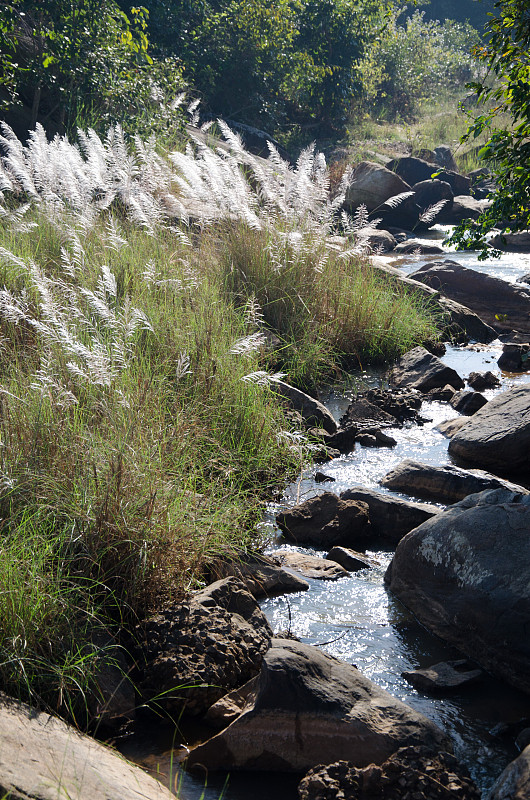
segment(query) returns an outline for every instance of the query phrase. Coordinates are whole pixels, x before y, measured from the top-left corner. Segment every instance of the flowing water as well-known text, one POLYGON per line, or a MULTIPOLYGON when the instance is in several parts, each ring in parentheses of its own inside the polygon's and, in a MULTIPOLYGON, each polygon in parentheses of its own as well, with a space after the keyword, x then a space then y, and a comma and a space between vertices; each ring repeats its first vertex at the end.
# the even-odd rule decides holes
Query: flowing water
MULTIPOLYGON (((389 548, 367 551, 380 565, 354 573, 335 582, 311 580, 309 591, 267 600, 261 605, 275 631, 289 629, 304 642, 321 646, 323 650, 358 667, 369 678, 440 725, 453 739, 455 751, 485 792, 509 761, 517 755, 512 739, 492 735, 491 730, 498 723, 515 722, 530 715, 530 698, 490 677, 456 695, 438 698, 415 691, 401 676, 402 672, 460 656, 455 650, 423 629, 406 609, 386 591, 382 578, 393 554, 389 548)), ((356 483, 384 491, 378 484, 383 475, 406 457, 438 465, 448 462, 447 441, 434 427, 441 421, 459 415, 445 402, 425 402, 421 414, 430 421, 421 426, 414 423, 388 431, 398 441, 394 448, 371 449, 357 445, 353 452, 327 463, 322 471, 335 479, 335 483, 315 484, 310 471, 286 489, 283 502, 271 507, 263 524, 272 537, 271 551, 280 547, 304 551, 281 542, 273 518, 280 509, 327 490, 339 493, 356 483)), ((216 800, 221 794, 225 800, 268 800, 272 794, 279 800, 296 800, 297 777, 281 775, 232 774, 227 781, 225 775, 193 776, 177 771, 176 762, 183 750, 176 745, 185 741, 190 745, 204 736, 203 730, 180 732, 158 725, 138 740, 132 739, 121 748, 124 754, 156 773, 175 776, 179 783, 179 796, 185 800, 216 800)), ((491 370, 502 379, 502 388, 483 392, 489 398, 512 385, 530 381, 530 375, 501 375, 496 363, 502 347, 499 341, 487 346, 448 347, 443 360, 465 378, 472 371, 491 370)), ((530 270, 530 255, 506 254, 497 260, 478 262, 474 254, 457 254, 456 261, 512 282, 530 270)), ((383 373, 372 371, 357 375, 350 391, 328 391, 321 397, 338 420, 354 392, 362 388, 385 385, 383 373)), ((441 256, 410 256, 389 261, 408 273, 430 260, 439 260, 441 256)), ((448 230, 438 226, 429 237, 442 239, 448 230)), ((309 549, 313 554, 326 555, 321 551, 309 549)))

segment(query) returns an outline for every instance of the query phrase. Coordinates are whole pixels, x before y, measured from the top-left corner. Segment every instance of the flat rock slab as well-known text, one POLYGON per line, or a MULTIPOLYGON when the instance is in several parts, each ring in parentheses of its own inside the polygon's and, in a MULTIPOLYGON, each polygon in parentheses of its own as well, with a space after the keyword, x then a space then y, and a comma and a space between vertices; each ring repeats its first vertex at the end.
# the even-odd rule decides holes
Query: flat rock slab
POLYGON ((447 366, 436 356, 430 353, 424 347, 416 347, 404 355, 392 369, 390 375, 390 382, 396 386, 416 389, 424 393, 434 388, 443 387, 448 384, 459 390, 464 387, 464 382, 455 370, 447 366))
POLYGON ((384 579, 390 589, 417 618, 419 622, 441 638, 455 646, 480 666, 526 692, 530 692, 530 637, 525 635, 530 617, 530 496, 499 489, 471 496, 424 523, 401 540, 384 579))
POLYGON ((384 538, 396 544, 408 532, 440 512, 437 508, 426 504, 407 501, 390 495, 360 486, 354 486, 341 494, 342 500, 351 500, 362 501, 368 505, 371 526, 373 534, 384 538))
POLYGON ((329 560, 316 556, 290 551, 280 551, 276 552, 274 557, 280 565, 284 565, 300 573, 307 578, 325 580, 335 580, 348 575, 348 571, 333 560, 329 560))
POLYGON ((471 417, 466 424, 453 437, 449 445, 449 453, 453 456, 484 468, 508 472, 516 470, 526 471, 530 469, 530 385, 526 384, 511 389, 496 396, 471 417))
POLYGON ((57 800, 61 798, 74 798, 78 800, 158 800, 168 800, 168 790, 157 781, 110 749, 59 720, 0 693, 0 794, 16 800, 57 800))
POLYGON ((442 435, 449 439, 453 437, 455 434, 467 421, 465 417, 458 417, 453 419, 443 421, 437 425, 435 429, 439 431, 442 435))
POLYGON ((255 692, 254 702, 226 729, 205 743, 192 750, 187 762, 191 767, 200 765, 210 770, 242 769, 303 772, 317 765, 338 759, 347 759, 357 766, 381 763, 401 746, 424 745, 433 753, 448 747, 448 741, 445 735, 434 723, 390 695, 363 676, 355 667, 337 660, 308 645, 275 638, 264 659, 255 692))
POLYGON ((329 552, 326 557, 327 559, 335 562, 349 572, 357 571, 361 569, 372 568, 380 564, 374 559, 370 558, 364 554, 345 547, 335 546, 329 552))
POLYGON ((270 597, 286 593, 305 591, 309 588, 309 584, 303 579, 279 566, 270 558, 261 554, 250 554, 242 552, 235 557, 218 559, 210 565, 209 572, 211 579, 218 580, 227 577, 234 576, 243 582, 248 590, 255 598, 270 597))
POLYGON ((527 746, 519 756, 506 767, 497 780, 487 796, 487 800, 527 800, 530 796, 530 746, 527 746))
POLYGON ((303 544, 312 544, 326 548, 338 544, 354 546, 360 542, 365 542, 369 539, 371 531, 367 504, 357 501, 344 501, 330 491, 316 497, 312 498, 281 513, 276 517, 276 521, 285 538, 290 541, 303 544))
POLYGON ((459 690, 464 686, 477 682, 485 675, 481 669, 473 669, 467 660, 458 660, 438 663, 427 668, 403 672, 402 676, 417 689, 421 691, 436 693, 446 693, 459 690))
MULTIPOLYGON (((446 465, 439 467, 415 461, 411 459, 406 459, 386 474, 380 483, 387 488, 436 501, 449 504, 457 502, 472 494, 492 489, 503 488, 525 494, 530 493, 527 489, 481 470, 465 470, 452 465, 446 465)), ((454 435, 450 442, 461 432, 461 427, 454 435)))

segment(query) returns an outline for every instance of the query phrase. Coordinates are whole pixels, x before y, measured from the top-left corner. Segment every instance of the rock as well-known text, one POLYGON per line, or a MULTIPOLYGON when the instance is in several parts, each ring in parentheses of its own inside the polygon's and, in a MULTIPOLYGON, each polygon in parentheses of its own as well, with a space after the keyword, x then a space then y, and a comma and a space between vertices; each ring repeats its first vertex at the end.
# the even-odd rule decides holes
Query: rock
POLYGON ((496 235, 489 240, 489 245, 493 248, 504 251, 530 253, 530 231, 520 231, 522 232, 510 233, 500 233, 496 235))
POLYGON ((402 423, 406 420, 415 420, 421 407, 422 397, 416 390, 394 389, 372 389, 357 394, 341 419, 340 424, 344 426, 355 424, 359 426, 371 425, 372 422, 382 423, 394 426, 402 423), (373 407, 384 413, 378 413, 373 407))
POLYGON ((428 391, 425 395, 425 399, 428 400, 444 401, 447 402, 451 400, 456 393, 454 387, 448 384, 441 388, 435 388, 428 391))
POLYGON ((444 693, 456 691, 469 684, 476 682, 484 676, 484 672, 479 669, 474 669, 466 659, 441 662, 426 668, 403 672, 402 676, 417 689, 421 691, 436 693, 444 693))
POLYGON ((368 211, 372 211, 391 197, 410 190, 410 186, 400 179, 396 174, 382 166, 373 162, 363 161, 355 169, 352 174, 346 192, 344 206, 347 211, 354 211, 359 205, 365 205, 368 211))
POLYGON ((528 490, 490 474, 481 470, 465 470, 452 465, 436 466, 415 461, 411 459, 406 459, 385 475, 380 484, 392 490, 398 491, 444 503, 453 503, 462 500, 469 495, 490 489, 505 488, 513 491, 526 493, 528 490))
POLYGON ((449 402, 454 409, 463 415, 470 416, 474 414, 488 402, 484 396, 478 392, 466 391, 460 391, 455 393, 449 402))
POLYGON ((316 483, 328 482, 335 482, 336 480, 334 477, 327 475, 320 471, 317 471, 314 476, 314 479, 316 483))
POLYGON ((489 325, 499 332, 514 330, 530 334, 530 291, 520 286, 447 260, 442 262, 433 262, 420 267, 411 277, 432 287, 447 297, 467 306, 489 325))
POLYGON ((393 251, 397 244, 395 237, 389 231, 373 227, 367 227, 361 229, 355 233, 355 240, 358 245, 366 245, 369 252, 378 251, 386 253, 393 251))
POLYGON ((437 164, 451 171, 457 172, 457 167, 451 148, 445 144, 437 146, 434 150, 434 155, 437 164))
POLYGON ((451 208, 453 201, 454 193, 449 183, 436 179, 429 179, 417 183, 412 186, 416 202, 421 209, 425 210, 443 200, 445 203, 444 208, 451 208))
POLYGON ((346 570, 351 572, 366 568, 372 568, 378 565, 378 562, 368 557, 364 554, 359 553, 349 548, 338 546, 334 546, 325 557, 329 560, 334 561, 342 566, 346 570))
POLYGON ((230 726, 207 742, 193 749, 187 761, 189 767, 201 765, 209 770, 245 769, 283 771, 304 771, 319 763, 347 757, 360 767, 373 763, 381 763, 401 746, 423 744, 433 753, 447 747, 447 739, 441 730, 425 717, 389 695, 366 678, 353 666, 339 661, 308 645, 288 640, 274 639, 263 661, 254 701, 230 726))
POLYGON ((468 421, 452 438, 449 445, 449 454, 481 467, 509 472, 516 470, 528 470, 530 466, 530 384, 525 384, 513 388, 496 396, 474 415, 468 421))
POLYGON ((445 800, 449 797, 460 800, 479 800, 480 792, 467 773, 452 755, 442 752, 434 756, 422 747, 411 747, 400 749, 380 766, 373 765, 360 769, 345 761, 338 761, 328 766, 320 765, 309 771, 298 786, 299 800, 377 800, 445 800))
POLYGON ((340 426, 336 433, 327 435, 324 440, 328 446, 338 450, 341 453, 349 453, 354 449, 356 440, 358 433, 358 427, 355 425, 340 426))
POLYGON ((482 343, 489 343, 495 340, 498 335, 496 331, 476 314, 464 305, 446 297, 439 297, 437 302, 440 308, 445 314, 449 318, 449 322, 445 324, 444 332, 452 341, 462 343, 471 340, 482 343))
POLYGON ((247 590, 256 598, 269 597, 290 592, 306 591, 309 587, 308 583, 299 577, 283 569, 266 556, 261 554, 241 552, 236 553, 234 557, 228 556, 220 558, 209 564, 209 578, 213 581, 232 576, 236 577, 244 583, 247 590))
POLYGON ((380 536, 396 544, 411 530, 440 512, 436 507, 421 503, 410 502, 399 498, 360 486, 354 486, 341 494, 341 499, 348 501, 360 501, 367 504, 368 508, 372 533, 376 536, 380 536))
POLYGON ((445 365, 438 357, 431 354, 424 347, 417 347, 403 355, 391 371, 389 379, 391 383, 398 387, 406 387, 410 389, 416 389, 422 392, 427 392, 431 389, 449 384, 457 389, 464 388, 464 383, 455 370, 445 365))
POLYGON ((500 385, 500 381, 494 373, 490 371, 484 373, 476 372, 471 372, 467 379, 468 384, 474 389, 478 391, 481 391, 488 388, 494 388, 500 385))
POLYGON ((277 516, 276 521, 285 538, 296 543, 314 544, 323 547, 330 547, 335 544, 352 545, 367 541, 371 532, 367 505, 361 502, 341 500, 338 496, 329 492, 325 492, 285 511, 277 516))
POLYGON ((125 650, 118 641, 106 633, 94 633, 91 643, 96 654, 94 671, 92 676, 93 690, 87 697, 87 702, 91 723, 96 725, 98 729, 113 730, 119 728, 125 723, 135 719, 136 699, 134 686, 129 676, 132 670, 132 664, 125 650))
POLYGON ((296 552, 280 550, 276 552, 274 557, 280 565, 284 565, 300 573, 307 578, 325 580, 336 580, 342 577, 347 576, 348 572, 335 561, 325 559, 321 557, 296 552))
POLYGON ((258 672, 263 654, 268 649, 272 633, 265 616, 242 582, 234 578, 225 578, 197 593, 186 602, 166 608, 149 618, 137 628, 138 648, 138 664, 141 672, 138 688, 145 702, 154 701, 157 707, 171 712, 195 714, 203 713, 217 700, 228 691, 243 684, 258 672))
POLYGON ((442 247, 419 239, 408 239, 406 242, 396 245, 395 250, 396 254, 442 254, 445 252, 442 247))
POLYGON ((530 273, 527 273, 517 278, 517 282, 520 283, 530 284, 530 273))
POLYGON ((479 199, 463 194, 455 195, 451 208, 443 208, 436 221, 445 224, 457 224, 462 221, 468 219, 476 220, 489 206, 491 202, 485 199, 479 199))
POLYGON ((107 800, 167 800, 168 791, 163 785, 139 768, 129 763, 110 748, 85 735, 58 719, 0 693, 0 794, 13 800, 56 800, 60 798, 75 798, 79 800, 94 800, 101 797, 107 800))
POLYGON ((519 751, 524 750, 530 743, 530 728, 524 728, 517 736, 515 740, 515 744, 519 751))
POLYGON ((300 412, 306 424, 323 427, 328 433, 333 434, 339 429, 333 417, 325 406, 314 398, 282 381, 276 381, 271 384, 271 389, 278 394, 287 399, 293 408, 300 412))
POLYGON ((519 756, 506 767, 493 786, 487 796, 487 800, 527 800, 530 795, 530 746, 527 746, 519 756))
POLYGON ((469 178, 451 170, 443 169, 441 171, 439 165, 430 163, 418 158, 410 156, 392 160, 386 165, 388 169, 392 170, 411 186, 421 182, 432 180, 435 173, 438 180, 449 184, 455 196, 464 195, 469 195, 470 191, 471 182, 469 178))
POLYGON ((449 439, 465 424, 467 420, 463 417, 457 417, 457 418, 449 420, 444 421, 438 424, 435 429, 439 431, 442 435, 449 439))
POLYGON ((256 676, 241 687, 233 690, 222 697, 209 708, 204 718, 207 723, 213 727, 220 729, 227 727, 232 722, 244 711, 247 705, 251 706, 254 700, 258 680, 260 676, 256 676))
POLYGON ((524 691, 530 692, 530 637, 522 635, 530 617, 530 495, 511 492, 505 488, 472 495, 424 523, 401 540, 385 577, 390 589, 415 615, 421 624, 459 649, 482 667, 524 691))
POLYGON ((500 369, 505 372, 522 372, 530 369, 530 344, 506 343, 503 347, 503 351, 497 362, 500 369))

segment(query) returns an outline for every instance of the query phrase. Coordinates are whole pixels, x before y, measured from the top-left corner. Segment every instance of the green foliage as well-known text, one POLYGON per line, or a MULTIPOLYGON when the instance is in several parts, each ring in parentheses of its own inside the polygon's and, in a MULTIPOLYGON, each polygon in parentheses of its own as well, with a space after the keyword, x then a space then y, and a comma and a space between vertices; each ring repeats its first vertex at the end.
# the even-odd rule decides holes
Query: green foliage
POLYGON ((459 226, 451 240, 461 248, 480 249, 480 258, 486 258, 490 254, 485 239, 486 234, 499 223, 505 230, 516 231, 527 230, 530 226, 530 13, 526 0, 499 0, 495 5, 496 15, 488 24, 488 39, 486 45, 477 51, 478 59, 488 67, 489 77, 496 78, 471 85, 479 101, 486 106, 485 112, 476 117, 463 140, 473 140, 487 132, 488 140, 480 152, 481 158, 493 167, 498 188, 493 195, 492 204, 475 223, 466 221, 459 226), (497 124, 501 114, 508 115, 511 124, 501 128, 497 124))

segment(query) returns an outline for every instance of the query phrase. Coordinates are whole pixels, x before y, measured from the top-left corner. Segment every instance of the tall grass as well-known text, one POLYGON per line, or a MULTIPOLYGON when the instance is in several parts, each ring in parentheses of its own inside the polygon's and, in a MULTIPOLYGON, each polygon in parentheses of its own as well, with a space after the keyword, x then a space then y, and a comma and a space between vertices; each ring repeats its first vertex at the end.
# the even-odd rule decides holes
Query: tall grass
POLYGON ((325 161, 308 149, 293 170, 273 152, 268 164, 250 156, 226 128, 228 149, 217 151, 197 140, 169 160, 158 153, 155 141, 128 143, 117 128, 103 142, 94 133, 80 134, 79 149, 59 137, 50 143, 39 128, 25 147, 5 128, 0 163, 0 411, 0 687, 84 721, 90 697, 97 690, 98 632, 128 628, 149 609, 181 596, 200 581, 205 563, 217 552, 254 542, 263 502, 300 464, 300 445, 293 446, 285 414, 266 385, 268 370, 287 371, 288 379, 307 386, 345 366, 394 355, 435 333, 432 320, 415 299, 397 292, 351 252, 339 254, 327 246, 341 200, 330 200, 325 161))

